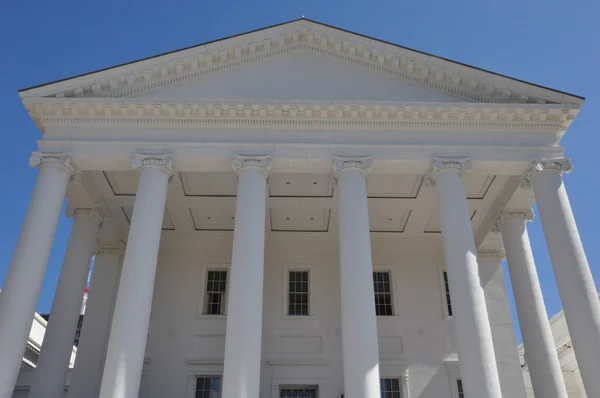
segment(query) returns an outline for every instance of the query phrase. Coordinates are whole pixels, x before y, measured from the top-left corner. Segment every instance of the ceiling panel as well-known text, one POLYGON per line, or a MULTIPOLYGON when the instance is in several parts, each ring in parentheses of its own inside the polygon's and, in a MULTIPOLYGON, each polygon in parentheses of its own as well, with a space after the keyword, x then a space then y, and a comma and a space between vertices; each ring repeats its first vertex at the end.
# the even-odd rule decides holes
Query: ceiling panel
POLYGON ((374 197, 416 198, 422 182, 423 177, 419 175, 400 175, 378 174, 373 174, 368 176, 368 184, 367 193, 369 197, 374 197))
POLYGON ((217 202, 212 202, 211 206, 195 206, 189 208, 189 213, 192 218, 195 230, 234 231, 235 215, 235 208, 236 204, 235 198, 228 199, 220 200, 217 202))
POLYGON ((296 211, 293 206, 288 207, 270 208, 271 228, 272 231, 301 231, 324 232, 328 231, 330 218, 330 209, 314 207, 305 209, 301 211, 296 211))
POLYGON ((270 191, 270 196, 276 197, 279 196, 304 197, 331 197, 333 190, 333 179, 330 174, 314 174, 292 173, 277 173, 271 175, 269 181, 270 191))
POLYGON ((236 196, 237 186, 237 174, 234 172, 210 172, 201 173, 180 173, 181 182, 186 196, 236 196))
MULTIPOLYGON (((167 209, 166 208, 164 212, 163 219, 162 230, 175 230, 175 228, 170 215, 167 209)), ((121 208, 129 224, 131 224, 132 213, 133 211, 133 206, 129 206, 125 205, 127 206, 122 206, 121 208)))
POLYGON ((392 213, 385 214, 370 210, 369 216, 370 226, 370 232, 404 232, 404 229, 408 221, 411 211, 407 209, 408 210, 402 210, 392 213))
POLYGON ((108 182, 113 192, 113 194, 117 196, 122 195, 134 195, 136 194, 139 177, 139 172, 135 171, 131 171, 109 172, 105 171, 104 175, 108 182))
POLYGON ((480 199, 484 198, 484 197, 495 178, 495 176, 476 175, 465 173, 463 179, 467 196, 467 198, 472 199, 480 199))
MULTIPOLYGON (((431 214, 425 228, 424 233, 440 233, 441 231, 440 222, 438 212, 436 208, 431 214)), ((477 210, 470 208, 473 207, 469 205, 469 209, 470 219, 472 220, 477 210)))

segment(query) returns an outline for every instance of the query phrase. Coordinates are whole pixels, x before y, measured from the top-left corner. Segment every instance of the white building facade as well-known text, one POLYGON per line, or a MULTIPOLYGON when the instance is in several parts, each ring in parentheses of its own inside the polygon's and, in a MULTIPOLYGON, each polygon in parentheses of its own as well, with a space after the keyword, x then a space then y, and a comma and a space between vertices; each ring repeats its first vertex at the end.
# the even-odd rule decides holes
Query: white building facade
POLYGON ((474 398, 526 397, 501 266, 505 248, 528 354, 536 397, 566 397, 525 229, 532 203, 537 202, 587 395, 600 397, 600 345, 600 305, 561 177, 572 168, 559 141, 579 111, 583 98, 513 79, 304 19, 20 91, 24 104, 44 136, 29 163, 40 172, 0 301, 0 327, 0 398, 12 396, 29 325, 39 293, 62 202, 67 198, 73 226, 46 334, 48 348, 43 347, 28 397, 221 397, 474 398), (69 375, 68 359, 90 260, 95 253, 95 263, 75 367, 69 375))

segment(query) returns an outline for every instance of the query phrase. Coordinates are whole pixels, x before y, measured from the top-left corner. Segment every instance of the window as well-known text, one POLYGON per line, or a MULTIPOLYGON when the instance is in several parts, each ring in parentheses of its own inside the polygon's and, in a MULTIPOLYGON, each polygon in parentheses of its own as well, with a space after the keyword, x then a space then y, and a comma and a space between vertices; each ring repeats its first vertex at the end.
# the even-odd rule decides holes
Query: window
POLYGON ((208 270, 207 275, 205 303, 205 309, 204 313, 208 315, 225 315, 225 309, 227 270, 208 270))
POLYGON ((293 316, 309 316, 309 271, 305 270, 303 271, 289 271, 288 286, 288 315, 293 316))
POLYGON ((84 315, 79 315, 79 318, 76 330, 74 342, 74 346, 76 346, 77 347, 79 343, 81 331, 83 323, 84 315))
POLYGON ((380 386, 381 398, 402 398, 402 393, 401 384, 399 379, 391 378, 380 379, 380 386))
POLYGON ((221 398, 221 377, 197 377, 196 379, 195 398, 221 398))
POLYGON ((447 272, 443 270, 443 277, 445 293, 446 304, 447 308, 448 316, 452 316, 452 307, 450 293, 450 289, 447 272))
POLYGON ((280 391, 279 398, 317 398, 317 386, 312 386, 310 387, 280 387, 280 391))
POLYGON ((463 389, 462 380, 458 379, 457 382, 458 398, 462 398, 466 397, 464 395, 463 389))
POLYGON ((373 277, 375 301, 376 316, 393 316, 392 295, 391 291, 390 272, 386 271, 373 272, 373 277))

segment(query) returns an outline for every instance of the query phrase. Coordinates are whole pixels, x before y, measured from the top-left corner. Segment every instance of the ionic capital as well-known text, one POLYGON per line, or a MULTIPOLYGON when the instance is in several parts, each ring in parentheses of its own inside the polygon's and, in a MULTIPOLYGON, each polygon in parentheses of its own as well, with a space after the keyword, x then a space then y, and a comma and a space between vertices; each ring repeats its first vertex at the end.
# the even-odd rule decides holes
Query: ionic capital
POLYGON ((173 174, 172 159, 172 154, 134 154, 134 157, 132 161, 132 167, 135 169, 141 169, 145 167, 162 167, 166 169, 171 175, 173 174))
POLYGON ((334 175, 338 175, 342 171, 350 169, 354 169, 359 171, 366 176, 370 172, 372 168, 372 158, 368 157, 360 158, 355 158, 335 157, 333 163, 333 167, 334 175))
POLYGON ((553 170, 558 171, 560 174, 565 173, 569 174, 574 169, 570 158, 563 158, 563 159, 547 160, 548 161, 542 160, 533 159, 529 168, 522 176, 520 185, 522 189, 527 189, 531 188, 531 181, 534 175, 540 172, 547 170, 553 170))
POLYGON ((75 175, 76 171, 71 162, 71 155, 68 153, 51 153, 33 152, 29 160, 29 165, 35 168, 39 167, 45 164, 54 163, 62 166, 69 172, 70 176, 75 175))
POLYGON ((430 186, 435 186, 435 179, 438 174, 445 171, 458 171, 462 173, 470 172, 472 169, 472 163, 470 158, 432 158, 432 169, 428 176, 425 179, 425 183, 430 186))
POLYGON ((100 212, 98 208, 83 208, 73 207, 69 206, 65 211, 65 215, 69 218, 73 218, 78 215, 83 214, 91 215, 101 221, 101 217, 100 212))
POLYGON ((490 258, 503 259, 506 257, 504 249, 500 248, 501 249, 491 250, 479 250, 478 249, 477 254, 479 258, 490 258))
POLYGON ((113 246, 102 246, 98 247, 97 251, 97 255, 104 254, 123 254, 125 250, 125 249, 124 245, 117 245, 113 246))
POLYGON ((272 160, 270 156, 251 156, 235 155, 232 163, 232 167, 236 173, 240 173, 243 170, 247 168, 257 168, 262 172, 268 177, 271 168, 272 160))
POLYGON ((492 232, 499 233, 501 225, 506 221, 510 219, 514 219, 515 218, 523 220, 524 222, 529 221, 533 221, 535 217, 534 212, 530 209, 523 210, 507 210, 500 212, 494 224, 494 228, 493 228, 492 232))

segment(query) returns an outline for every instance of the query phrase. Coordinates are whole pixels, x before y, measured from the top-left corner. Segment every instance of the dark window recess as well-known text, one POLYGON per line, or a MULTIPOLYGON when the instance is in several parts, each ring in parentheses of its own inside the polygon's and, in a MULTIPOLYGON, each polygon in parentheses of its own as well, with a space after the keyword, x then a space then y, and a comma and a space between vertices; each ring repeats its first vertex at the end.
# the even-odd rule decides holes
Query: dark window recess
POLYGON ((464 394, 462 380, 458 379, 460 380, 457 380, 457 386, 458 394, 458 398, 464 398, 465 396, 464 394))
POLYGON ((195 398, 221 398, 221 387, 222 383, 220 377, 196 377, 196 383, 195 398))
POLYGON ((280 398, 317 398, 317 387, 308 387, 306 388, 280 388, 280 395, 279 393, 280 398))
POLYGON ((393 310, 391 286, 390 276, 390 272, 384 271, 386 272, 373 272, 374 293, 376 314, 378 316, 393 316, 393 310))
POLYGON ((445 271, 444 270, 443 275, 445 292, 445 296, 448 315, 448 316, 452 316, 452 307, 450 293, 450 289, 447 272, 445 271))
POLYGON ((225 310, 227 271, 225 270, 209 270, 207 274, 206 292, 205 301, 205 314, 212 315, 224 315, 225 310))
POLYGON ((289 271, 288 292, 288 315, 293 316, 309 316, 309 271, 289 271))
POLYGON ((401 384, 399 379, 391 378, 380 379, 380 386, 381 398, 402 398, 401 384))

